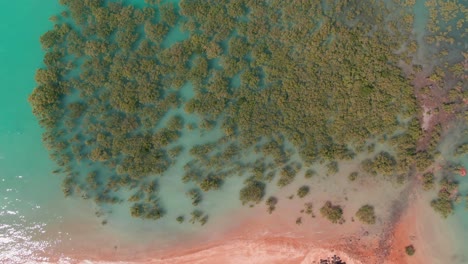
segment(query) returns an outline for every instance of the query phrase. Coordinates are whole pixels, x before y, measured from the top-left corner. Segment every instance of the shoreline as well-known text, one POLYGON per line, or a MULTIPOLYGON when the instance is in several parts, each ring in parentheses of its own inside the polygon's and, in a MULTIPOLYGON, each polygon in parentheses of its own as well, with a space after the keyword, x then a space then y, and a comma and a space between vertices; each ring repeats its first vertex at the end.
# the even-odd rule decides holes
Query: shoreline
MULTIPOLYGON (((109 252, 96 255, 95 258, 79 259, 80 255, 87 256, 86 252, 75 251, 75 259, 70 263, 106 263, 155 263, 159 264, 172 263, 260 263, 320 263, 320 259, 325 259, 336 255, 348 264, 373 263, 401 264, 406 263, 444 263, 436 261, 448 257, 449 251, 443 252, 452 247, 449 236, 443 236, 443 232, 431 232, 430 226, 444 220, 432 217, 439 217, 434 214, 421 193, 414 193, 415 187, 414 183, 401 193, 407 197, 400 198, 401 202, 390 218, 373 226, 366 226, 360 223, 349 223, 342 225, 331 224, 321 217, 315 218, 312 224, 298 226, 282 217, 277 217, 267 214, 263 208, 254 208, 258 210, 240 224, 209 242, 199 243, 205 239, 199 239, 197 244, 194 239, 188 243, 163 250, 158 250, 156 245, 147 248, 143 251, 138 252, 138 260, 135 253, 124 258, 114 256, 109 252), (415 255, 410 257, 405 254, 405 247, 411 244, 417 249, 415 255), (431 240, 443 245, 438 252, 430 245, 431 240), (434 256, 434 252, 447 254, 434 256), (422 217, 423 221, 417 221, 422 217), (128 262, 124 260, 133 260, 128 262)), ((294 209, 288 208, 277 209, 276 214, 283 215, 294 209)))

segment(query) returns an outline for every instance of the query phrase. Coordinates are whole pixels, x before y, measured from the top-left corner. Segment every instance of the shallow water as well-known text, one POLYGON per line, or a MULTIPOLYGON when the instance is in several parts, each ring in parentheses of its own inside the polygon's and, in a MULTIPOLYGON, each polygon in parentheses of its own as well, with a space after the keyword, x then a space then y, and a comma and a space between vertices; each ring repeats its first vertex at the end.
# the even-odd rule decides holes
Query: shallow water
MULTIPOLYGON (((415 5, 414 8, 414 13, 415 17, 414 22, 414 33, 416 37, 417 42, 420 47, 424 47, 425 26, 427 22, 428 16, 429 15, 427 10, 425 6, 424 7, 425 0, 418 0, 415 5)), ((418 63, 422 63, 426 62, 427 58, 425 58, 425 50, 424 48, 420 48, 417 53, 416 62, 418 63)))
MULTIPOLYGON (((34 0, 12 1, 0 0, 0 109, 0 262, 16 263, 47 260, 51 255, 65 260, 69 257, 83 258, 77 255, 88 252, 88 257, 103 257, 115 260, 144 256, 148 251, 158 251, 178 242, 196 242, 199 236, 214 239, 225 231, 235 227, 252 211, 248 207, 239 209, 238 190, 242 184, 243 178, 231 178, 229 184, 225 184, 222 190, 204 195, 207 202, 201 203, 201 208, 210 212, 209 225, 202 227, 195 225, 179 225, 175 220, 176 215, 189 210, 191 206, 184 193, 186 187, 181 184, 178 177, 163 177, 160 183, 164 188, 161 194, 165 207, 178 208, 158 222, 146 221, 130 218, 127 206, 109 208, 112 212, 97 218, 95 212, 101 210, 90 201, 86 201, 76 198, 64 198, 60 188, 61 178, 51 173, 55 168, 41 142, 42 131, 31 111, 27 98, 35 84, 33 79, 35 70, 40 67, 43 54, 38 40, 40 35, 52 26, 48 18, 61 10, 56 0, 34 0), (103 220, 107 221, 107 225, 101 225, 103 220)), ((444 223, 458 234, 468 234, 468 213, 463 204, 457 205, 457 213, 444 223)), ((329 186, 335 192, 341 194, 334 197, 339 201, 345 200, 342 189, 345 182, 341 179, 319 179, 314 179, 312 190, 319 192, 330 192, 329 186)), ((187 146, 200 143, 218 136, 215 131, 210 134, 182 138, 181 142, 187 146)), ((353 190, 352 186, 347 186, 351 195, 355 192, 356 206, 367 197, 364 193, 353 190)), ((302 178, 283 191, 285 196, 288 192, 294 193, 298 186, 308 182, 302 178)), ((468 176, 460 180, 460 192, 465 195, 468 193, 468 176)), ((460 235, 458 252, 467 249, 468 240, 460 235)), ((189 86, 181 90, 185 98, 191 97, 193 92, 189 86)), ((415 30, 421 30, 424 19, 415 21, 415 30)), ((351 170, 354 164, 342 164, 342 170, 351 170)), ((167 173, 181 176, 180 167, 167 173)), ((188 158, 188 154, 178 160, 182 165, 188 158)), ((180 39, 182 35, 175 31, 174 39, 180 39)), ((186 116, 186 121, 197 119, 193 116, 186 116)), ((270 189, 267 194, 276 193, 276 189, 270 189)), ((465 156, 464 165, 468 167, 468 160, 465 156)), ((423 8, 421 0, 416 8, 423 8)), ((384 205, 385 199, 379 201, 384 205)))

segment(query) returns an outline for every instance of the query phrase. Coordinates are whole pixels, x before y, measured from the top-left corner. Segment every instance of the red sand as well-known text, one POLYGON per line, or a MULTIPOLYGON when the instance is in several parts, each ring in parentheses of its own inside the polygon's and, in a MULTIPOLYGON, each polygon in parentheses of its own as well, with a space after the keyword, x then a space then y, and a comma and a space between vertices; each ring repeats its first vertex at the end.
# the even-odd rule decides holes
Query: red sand
POLYGON ((319 263, 320 259, 330 257, 336 254, 349 264, 355 263, 374 264, 395 264, 442 263, 449 258, 453 252, 454 239, 446 228, 445 220, 433 212, 423 194, 415 192, 413 188, 408 188, 402 195, 407 204, 402 205, 388 221, 378 223, 371 227, 349 221, 343 225, 330 224, 319 216, 310 220, 303 214, 303 224, 298 226, 285 215, 288 210, 290 215, 293 219, 296 214, 291 214, 296 208, 274 211, 273 215, 261 214, 246 220, 240 227, 225 235, 223 240, 203 246, 195 247, 190 250, 173 249, 162 257, 155 258, 150 263, 201 263, 205 264, 232 263, 286 263, 319 263), (417 252, 412 256, 406 256, 405 247, 413 244, 417 252))
POLYGON ((418 246, 415 242, 415 228, 417 224, 418 219, 415 208, 408 208, 406 213, 396 225, 392 233, 391 240, 390 254, 387 259, 387 263, 431 263, 430 259, 424 262, 424 258, 423 254, 418 254, 420 250, 418 246), (416 254, 410 257, 405 254, 404 248, 412 244, 416 249, 416 254))
POLYGON ((463 166, 460 170, 460 176, 464 177, 465 176, 466 176, 467 171, 466 170, 463 166))
POLYGON ((424 241, 416 239, 416 235, 418 228, 418 220, 416 207, 421 204, 413 203, 395 223, 390 223, 373 236, 362 231, 367 228, 359 224, 333 225, 318 217, 313 220, 319 224, 310 228, 304 227, 308 223, 303 223, 301 227, 294 226, 282 221, 282 217, 258 217, 247 220, 243 226, 226 235, 224 240, 190 250, 174 249, 161 258, 156 258, 150 263, 201 263, 205 264, 232 263, 319 263, 320 259, 337 255, 348 264, 357 263, 393 263, 397 264, 412 263, 433 263, 431 254, 425 254, 423 248, 424 241), (410 243, 416 247, 417 254, 410 257, 406 255, 404 250, 410 243))
MULTIPOLYGON (((351 220, 356 205, 361 206, 362 201, 353 193, 353 200, 343 200, 346 221, 343 225, 331 224, 320 216, 318 206, 323 203, 327 192, 332 191, 329 185, 323 193, 316 189, 309 199, 315 201, 313 210, 316 218, 300 212, 306 200, 281 200, 282 204, 269 216, 264 206, 240 209, 223 220, 234 223, 231 229, 208 234, 204 237, 183 241, 182 245, 163 250, 158 244, 145 244, 144 248, 137 248, 129 244, 119 244, 119 248, 106 247, 106 249, 95 245, 106 244, 105 239, 115 243, 119 240, 110 233, 99 242, 91 241, 73 250, 70 246, 77 246, 76 242, 64 243, 56 250, 66 256, 82 260, 83 258, 94 261, 89 263, 112 261, 130 263, 190 264, 194 263, 207 264, 241 263, 245 264, 306 263, 319 263, 320 259, 331 257, 336 254, 347 263, 380 264, 384 263, 391 264, 442 263, 450 253, 453 242, 444 225, 444 220, 433 212, 429 205, 430 197, 426 197, 415 190, 416 184, 412 184, 397 194, 398 200, 391 200, 381 191, 390 187, 380 183, 380 187, 370 185, 365 193, 366 201, 372 200, 374 204, 383 206, 389 212, 377 211, 378 220, 375 225, 367 226, 351 220), (416 254, 410 257, 405 254, 405 247, 412 244, 416 249, 416 254), (297 225, 295 221, 298 216, 302 216, 302 225, 297 225), (247 209, 248 214, 242 215, 241 211, 247 209), (378 200, 388 201, 383 205, 378 200)), ((73 230, 82 229, 90 223, 74 226, 73 230)))
MULTIPOLYGON (((337 255, 348 264, 358 263, 369 264, 385 263, 390 264, 443 263, 434 261, 432 250, 425 242, 430 241, 437 241, 444 244, 443 239, 433 234, 428 234, 426 229, 420 227, 421 223, 428 225, 436 225, 441 223, 427 222, 427 215, 422 214, 421 206, 425 205, 427 201, 419 199, 411 202, 411 206, 407 207, 403 214, 394 221, 381 224, 382 228, 372 229, 357 223, 346 223, 342 225, 330 224, 319 216, 307 220, 308 215, 303 215, 303 224, 299 226, 291 221, 287 221, 288 217, 275 217, 275 215, 261 214, 245 220, 239 227, 223 235, 221 239, 207 243, 201 240, 195 245, 184 245, 156 254, 154 250, 148 249, 143 252, 134 252, 124 259, 118 259, 109 251, 102 251, 92 257, 87 254, 79 254, 85 252, 89 253, 90 248, 85 247, 68 255, 80 259, 84 256, 91 261, 86 263, 95 263, 109 261, 129 261, 127 263, 142 263, 171 264, 218 264, 223 263, 268 264, 319 263, 320 259, 337 255), (406 255, 404 250, 407 245, 414 245, 416 249, 416 254, 410 257, 406 255)), ((278 216, 286 212, 278 209, 278 216)))

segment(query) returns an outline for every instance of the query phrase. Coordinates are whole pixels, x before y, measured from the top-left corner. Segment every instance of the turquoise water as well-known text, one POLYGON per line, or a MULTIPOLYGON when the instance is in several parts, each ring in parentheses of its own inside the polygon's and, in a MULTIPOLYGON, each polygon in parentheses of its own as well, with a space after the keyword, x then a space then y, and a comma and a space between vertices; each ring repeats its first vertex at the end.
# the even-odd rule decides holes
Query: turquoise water
MULTIPOLYGON (((61 10, 56 0, 32 0, 14 1, 0 0, 0 199, 0 263, 19 263, 29 260, 41 261, 44 255, 60 253, 60 244, 68 248, 92 248, 98 243, 103 243, 105 251, 117 258, 126 255, 131 245, 137 244, 139 250, 143 250, 151 243, 176 241, 183 235, 201 232, 198 226, 186 225, 181 227, 173 220, 178 212, 169 215, 156 225, 152 222, 132 219, 128 216, 128 207, 112 208, 112 214, 96 218, 95 211, 101 209, 90 202, 78 199, 64 198, 60 188, 61 178, 51 173, 55 168, 41 142, 41 130, 26 99, 34 87, 34 72, 41 64, 43 54, 39 42, 39 36, 53 26, 47 19, 61 10), (100 223, 104 220, 108 220, 107 226, 100 223), (115 254, 114 246, 120 248, 115 254), (107 241, 109 236, 113 237, 112 241, 107 241)), ((242 183, 242 178, 236 178, 221 191, 208 194, 202 208, 211 211, 213 216, 212 222, 218 225, 226 220, 224 213, 240 205, 237 199, 237 192, 242 183)), ((174 178, 163 178, 161 184, 172 187, 164 189, 162 196, 166 198, 167 206, 184 211, 190 208, 188 201, 177 196, 183 190, 179 180, 174 178)), ((458 205, 456 217, 461 225, 461 230, 468 234, 468 211, 464 210, 463 203, 458 205)), ((188 146, 196 142, 201 143, 205 139, 216 138, 216 134, 205 134, 198 137, 182 139, 182 143, 188 146)), ((468 177, 461 179, 460 192, 466 195, 468 191, 468 177)), ((183 90, 188 99, 191 95, 190 87, 183 90)), ((66 249, 63 258, 73 254, 73 250, 66 249)), ((175 31, 175 39, 183 36, 175 31)), ((176 170, 168 173, 183 174, 176 170)), ((464 165, 468 167, 468 160, 464 160, 464 165)), ((179 163, 184 161, 183 156, 179 163)))
MULTIPOLYGON (((107 217, 107 210, 102 217, 96 217, 95 213, 101 209, 92 203, 76 198, 65 199, 61 190, 61 177, 51 173, 55 167, 41 141, 42 130, 33 115, 27 99, 35 85, 34 76, 36 69, 42 66, 43 53, 39 41, 40 35, 53 27, 48 18, 62 10, 57 1, 29 0, 19 2, 1 0, 0 8, 0 88, 0 198, 0 263, 17 263, 27 260, 46 260, 42 256, 61 255, 60 248, 68 248, 63 257, 67 258, 67 253, 73 254, 73 249, 87 249, 86 242, 91 252, 98 243, 103 247, 102 251, 120 246, 124 249, 112 252, 114 257, 128 254, 125 248, 131 246, 142 250, 155 240, 165 242, 181 240, 172 232, 175 230, 184 235, 198 232, 199 227, 192 225, 179 226, 174 220, 178 213, 189 212, 191 205, 184 195, 185 190, 177 177, 164 178, 160 183, 170 188, 164 188, 163 195, 168 206, 180 209, 166 217, 156 225, 151 221, 146 221, 130 218, 127 206, 112 208, 112 215, 107 217), (109 222, 105 226, 100 223, 104 220, 109 222), (113 241, 107 241, 109 236, 114 237, 113 241)), ((236 194, 242 183, 242 178, 234 179, 220 192, 206 195, 206 199, 212 201, 201 205, 202 210, 208 209, 218 215, 240 205, 236 194), (222 204, 216 202, 228 196, 234 199, 225 199, 222 204)), ((203 143, 203 138, 213 139, 217 137, 216 132, 183 139, 181 143, 188 146, 203 143)), ((181 90, 187 99, 194 95, 189 86, 181 90)), ((177 40, 187 36, 179 32, 173 32, 173 38, 177 40)), ((186 122, 195 122, 197 117, 187 116, 186 122)), ((224 221, 222 217, 218 219, 214 215, 209 222, 224 221)), ((176 171, 169 171, 182 176, 183 173, 176 171)), ((183 155, 178 162, 184 162, 183 155)))
POLYGON ((0 5, 0 32, 2 36, 0 40, 0 175, 0 195, 2 199, 0 203, 0 261, 18 261, 24 257, 33 257, 41 250, 47 246, 48 242, 40 241, 32 241, 31 238, 42 233, 47 223, 61 216, 57 213, 63 205, 59 189, 60 180, 49 176, 52 165, 48 158, 48 154, 41 144, 41 131, 33 115, 26 99, 34 86, 34 72, 41 64, 43 54, 37 41, 42 32, 48 29, 51 25, 48 21, 48 17, 61 9, 54 1, 31 0, 22 2, 6 1, 1 0, 0 5))
MULTIPOLYGON (((420 47, 424 44, 424 38, 425 34, 424 33, 425 25, 427 21, 428 17, 428 11, 424 5, 425 1, 426 0, 417 0, 414 9, 415 18, 414 23, 414 33, 416 37, 417 42, 420 47)), ((425 49, 420 48, 417 53, 417 62, 420 63, 424 63, 426 58, 424 58, 425 50, 425 49)))

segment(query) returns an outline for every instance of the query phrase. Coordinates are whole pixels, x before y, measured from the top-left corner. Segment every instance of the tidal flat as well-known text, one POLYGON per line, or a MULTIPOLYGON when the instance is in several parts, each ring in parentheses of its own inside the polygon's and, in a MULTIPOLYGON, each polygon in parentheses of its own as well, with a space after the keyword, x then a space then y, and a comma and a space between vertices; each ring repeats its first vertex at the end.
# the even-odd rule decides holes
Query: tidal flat
MULTIPOLYGON (((442 263, 445 258, 461 264, 465 261, 462 233, 466 230, 466 178, 461 177, 467 161, 466 60, 465 4, 440 1, 350 1, 346 2, 262 1, 98 1, 60 0, 48 31, 42 26, 35 48, 43 47, 43 64, 30 67, 30 88, 21 97, 24 105, 27 96, 41 131, 29 114, 28 124, 35 129, 15 130, 34 136, 29 138, 31 149, 4 145, 9 166, 3 179, 6 197, 2 215, 10 223, 3 229, 7 235, 24 226, 41 226, 25 236, 38 243, 29 244, 29 255, 16 249, 21 242, 6 236, 4 247, 15 245, 1 260, 15 262, 23 253, 33 261, 105 261, 234 263, 251 259, 255 263, 311 263, 337 254, 348 263, 442 263), (19 177, 16 166, 32 159, 40 166, 41 177, 34 176, 35 165, 28 166, 28 173, 19 177), (28 183, 37 181, 39 190, 54 190, 43 197, 28 183), (28 207, 38 201, 37 213, 28 207), (17 220, 23 214, 30 215, 29 220, 17 220), (49 156, 40 145, 39 133, 49 156), (427 241, 443 241, 443 247, 427 241)), ((12 135, 9 128, 4 138, 6 143, 21 140, 22 134, 12 135)))

